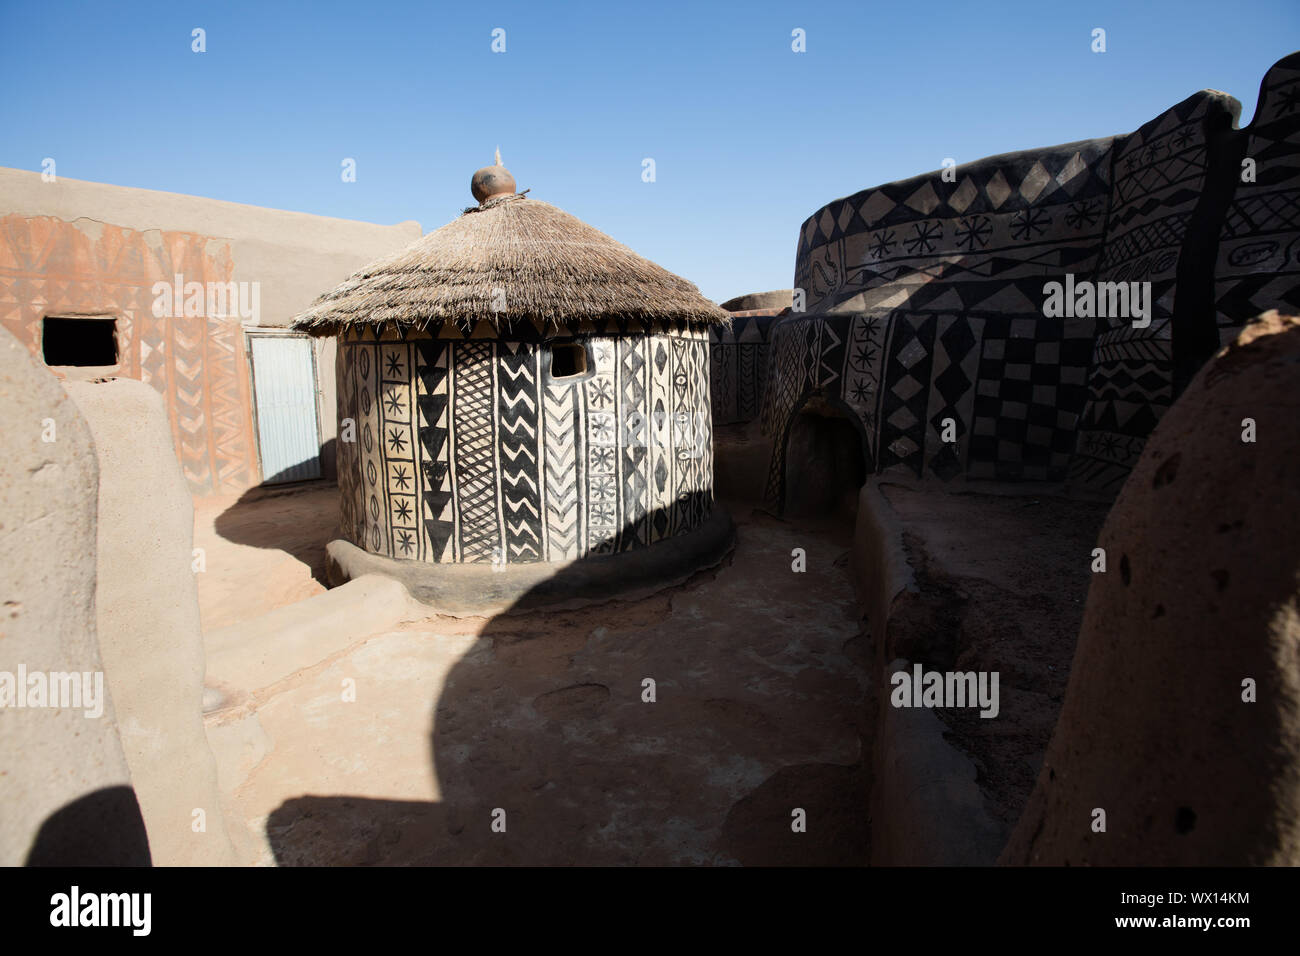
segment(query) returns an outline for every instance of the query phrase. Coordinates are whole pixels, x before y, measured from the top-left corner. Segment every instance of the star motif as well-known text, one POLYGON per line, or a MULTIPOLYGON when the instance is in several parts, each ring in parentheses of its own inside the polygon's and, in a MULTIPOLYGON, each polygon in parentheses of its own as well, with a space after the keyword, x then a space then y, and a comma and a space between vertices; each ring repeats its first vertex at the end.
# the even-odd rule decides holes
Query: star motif
POLYGON ((1013 238, 1023 241, 1034 237, 1044 232, 1051 223, 1051 217, 1041 208, 1021 212, 1013 219, 1011 231, 1013 238))
POLYGON ((592 494, 595 499, 602 501, 610 500, 616 497, 616 486, 613 476, 603 476, 599 477, 594 477, 591 486, 592 494))
POLYGON ((976 246, 983 247, 987 245, 991 229, 988 218, 983 216, 977 216, 970 219, 963 219, 957 229, 955 234, 959 244, 963 245, 971 252, 976 246))
POLYGON ((915 236, 905 242, 908 252, 914 255, 921 253, 928 253, 933 251, 942 232, 942 226, 936 222, 914 223, 915 236))
POLYGON ((1097 218, 1097 214, 1092 201, 1074 203, 1070 206, 1065 218, 1066 224, 1075 229, 1093 225, 1097 218))
POLYGON ((592 436, 600 442, 608 442, 613 436, 613 425, 608 416, 603 415, 599 417, 593 415, 591 419, 592 436))
POLYGON ((613 403, 612 386, 608 381, 595 381, 590 387, 589 394, 589 398, 595 408, 603 408, 613 403))
POLYGON ((883 258, 889 254, 895 244, 893 240, 894 236, 894 231, 883 231, 873 236, 873 244, 871 252, 873 258, 878 260, 883 258))

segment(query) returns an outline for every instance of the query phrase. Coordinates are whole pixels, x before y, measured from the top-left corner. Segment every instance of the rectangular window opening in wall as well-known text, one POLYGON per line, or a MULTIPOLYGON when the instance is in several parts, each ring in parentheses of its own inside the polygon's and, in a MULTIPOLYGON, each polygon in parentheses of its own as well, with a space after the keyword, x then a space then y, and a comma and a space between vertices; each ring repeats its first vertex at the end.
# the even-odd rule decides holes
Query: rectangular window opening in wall
POLYGON ((65 317, 49 316, 42 320, 42 354, 46 365, 68 367, 113 367, 119 364, 115 318, 109 317, 65 317))
POLYGON ((572 378, 585 375, 588 369, 586 349, 582 343, 553 343, 551 347, 551 379, 572 378))

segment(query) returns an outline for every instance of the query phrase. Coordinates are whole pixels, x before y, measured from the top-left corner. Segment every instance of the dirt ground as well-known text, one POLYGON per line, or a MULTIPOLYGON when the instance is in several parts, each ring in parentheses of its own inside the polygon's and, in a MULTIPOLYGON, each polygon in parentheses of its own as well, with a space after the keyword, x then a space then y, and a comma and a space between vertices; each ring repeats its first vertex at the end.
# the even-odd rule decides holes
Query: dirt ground
POLYGON ((202 627, 205 632, 254 618, 275 608, 300 601, 325 591, 324 549, 327 542, 337 537, 338 485, 321 481, 252 490, 241 496, 217 496, 195 499, 194 548, 203 548, 205 569, 196 575, 202 627))
MULTIPOLYGON (((781 522, 734 504, 739 540, 732 560, 678 587, 641 600, 570 611, 469 619, 433 617, 374 634, 359 620, 356 640, 346 650, 296 673, 253 703, 206 717, 232 822, 246 831, 246 862, 274 865, 399 864, 864 864, 868 859, 867 642, 846 569, 849 527, 781 522), (806 549, 807 572, 792 571, 792 549, 806 549)), ((222 626, 317 592, 322 545, 334 534, 334 488, 312 487, 233 503, 205 502, 196 517, 197 545, 210 548, 200 591, 206 627, 222 626)))
POLYGON ((905 548, 932 617, 923 621, 927 635, 901 635, 927 650, 921 662, 930 670, 999 671, 1001 710, 996 720, 981 719, 976 709, 940 709, 935 711, 952 731, 944 736, 974 760, 991 812, 1009 829, 1018 819, 1034 783, 1062 706, 1091 578, 1092 549, 1110 505, 1048 496, 925 493, 886 483, 881 488, 903 523, 905 548))

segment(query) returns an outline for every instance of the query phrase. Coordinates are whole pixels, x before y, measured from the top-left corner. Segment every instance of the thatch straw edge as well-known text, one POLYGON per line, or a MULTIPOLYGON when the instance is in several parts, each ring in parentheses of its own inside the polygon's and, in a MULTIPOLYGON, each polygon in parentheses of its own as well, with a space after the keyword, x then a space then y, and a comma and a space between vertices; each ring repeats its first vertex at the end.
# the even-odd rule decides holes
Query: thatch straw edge
POLYGON ((519 195, 496 200, 466 213, 400 251, 376 261, 320 297, 294 320, 293 328, 324 336, 352 326, 430 328, 452 322, 469 329, 485 319, 501 334, 517 323, 538 321, 561 331, 576 321, 619 319, 647 322, 685 322, 695 325, 729 325, 729 314, 703 297, 693 284, 642 257, 605 234, 549 204, 519 195))

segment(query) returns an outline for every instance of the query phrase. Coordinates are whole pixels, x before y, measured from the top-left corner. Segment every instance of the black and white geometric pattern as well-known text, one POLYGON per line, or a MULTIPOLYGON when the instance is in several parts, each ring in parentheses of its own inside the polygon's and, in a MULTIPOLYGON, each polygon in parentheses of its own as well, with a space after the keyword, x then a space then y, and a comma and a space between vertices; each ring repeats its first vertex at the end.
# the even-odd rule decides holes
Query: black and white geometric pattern
POLYGON ((395 558, 435 563, 524 563, 569 561, 593 554, 640 548, 696 528, 710 515, 713 501, 708 332, 659 326, 648 333, 558 340, 583 346, 588 372, 559 380, 551 376, 551 344, 435 336, 422 332, 348 330, 338 338, 339 417, 354 421, 357 441, 348 443, 341 423, 338 462, 343 536, 368 551, 395 558))
POLYGON ((932 311, 1027 312, 1039 308, 1043 275, 1088 274, 1095 269, 1110 187, 1110 138, 998 156, 954 167, 946 180, 938 171, 870 189, 830 204, 803 223, 796 261, 795 287, 805 290, 808 311, 932 311))
POLYGON ((767 484, 770 505, 783 505, 786 462, 785 444, 795 414, 814 393, 861 423, 868 469, 879 474, 896 468, 917 476, 1053 480, 1114 494, 1128 474, 1152 428, 1175 398, 1176 378, 1200 362, 1198 337, 1217 248, 1219 328, 1225 340, 1249 317, 1269 308, 1300 309, 1300 53, 1281 61, 1266 77, 1255 122, 1246 132, 1231 129, 1238 105, 1227 95, 1203 90, 1128 135, 998 156, 955 168, 951 183, 937 172, 871 189, 832 203, 808 219, 801 229, 795 279, 812 313, 784 315, 771 326, 761 425, 775 443, 767 484), (1146 328, 1129 316, 1074 319, 1044 317, 1044 284, 1068 276, 1081 281, 1151 283, 1152 315, 1146 328), (1233 136, 1248 136, 1259 174, 1254 185, 1221 182, 1233 136), (1175 295, 1184 283, 1193 294, 1175 295))
POLYGON ((898 466, 919 475, 922 469, 934 352, 934 344, 938 315, 897 313, 891 325, 891 334, 885 360, 885 388, 881 393, 876 419, 880 424, 876 468, 882 472, 898 466))
POLYGON ((540 468, 540 354, 537 350, 512 342, 497 343, 498 421, 498 451, 497 464, 500 469, 504 526, 504 552, 508 562, 542 561, 544 533, 543 520, 543 496, 544 480, 540 468))
POLYGON ((1100 282, 1150 282, 1151 324, 1144 329, 1118 317, 1099 318, 1078 447, 1069 471, 1074 485, 1104 494, 1116 493, 1136 459, 1125 460, 1118 450, 1138 447, 1126 439, 1145 438, 1173 401, 1175 370, 1174 340, 1177 311, 1185 312, 1193 323, 1196 301, 1176 302, 1180 257, 1199 206, 1206 202, 1207 177, 1211 160, 1211 135, 1229 125, 1237 106, 1227 95, 1202 90, 1116 142, 1114 189, 1108 213, 1104 244, 1096 279, 1100 282))
POLYGON ((926 433, 925 456, 928 470, 946 481, 962 472, 969 455, 976 397, 975 386, 980 374, 980 348, 985 322, 981 317, 966 315, 940 315, 937 319, 932 371, 930 399, 927 406, 929 428, 926 433), (955 441, 946 440, 950 422, 955 441))
POLYGON ((1268 72, 1262 83, 1255 116, 1247 128, 1236 132, 1245 139, 1240 157, 1254 162, 1254 182, 1240 182, 1240 174, 1219 238, 1215 293, 1220 344, 1231 342, 1245 322, 1263 312, 1275 308, 1291 314, 1300 313, 1300 52, 1281 60, 1268 72))
POLYGON ((618 367, 615 343, 608 340, 599 340, 592 343, 591 358, 595 373, 581 386, 586 403, 588 461, 586 507, 587 553, 608 553, 616 550, 621 520, 619 505, 620 451, 618 437, 617 375, 618 367))
MULTIPOLYGON (((451 349, 437 339, 417 338, 411 340, 417 380, 415 396, 417 415, 418 459, 421 473, 420 494, 424 506, 420 561, 455 561, 454 527, 455 521, 451 480, 451 435, 449 394, 451 349)), ((339 362, 340 367, 347 368, 349 363, 339 362)))
POLYGON ((779 310, 772 310, 772 314, 741 313, 732 315, 732 326, 714 326, 710 328, 710 379, 714 425, 738 424, 755 420, 760 416, 767 378, 770 330, 779 310))
POLYGON ((500 461, 497 445, 497 430, 499 426, 498 385, 494 342, 473 341, 458 345, 453 354, 453 388, 451 398, 454 435, 451 478, 458 542, 458 560, 464 563, 501 561, 504 527, 500 461))
POLYGON ((784 500, 786 458, 785 441, 798 410, 813 393, 861 423, 864 438, 863 453, 871 472, 885 474, 897 470, 919 477, 1064 480, 1087 393, 1087 373, 1095 336, 1093 320, 1059 320, 1031 314, 1017 316, 899 311, 878 315, 837 314, 784 319, 774 330, 772 378, 763 429, 775 438, 768 480, 768 503, 779 508, 784 500))
POLYGON ((401 341, 380 344, 377 350, 380 403, 379 428, 383 465, 388 480, 384 483, 385 501, 388 517, 388 533, 394 552, 405 558, 417 558, 421 549, 418 455, 417 414, 411 403, 411 365, 413 358, 410 343, 401 341))
POLYGON ((1009 480, 1061 481, 1066 478, 1081 415, 1088 394, 1087 374, 1094 338, 1095 321, 1050 319, 1040 316, 1000 316, 983 319, 983 337, 967 470, 970 477, 1009 480))

